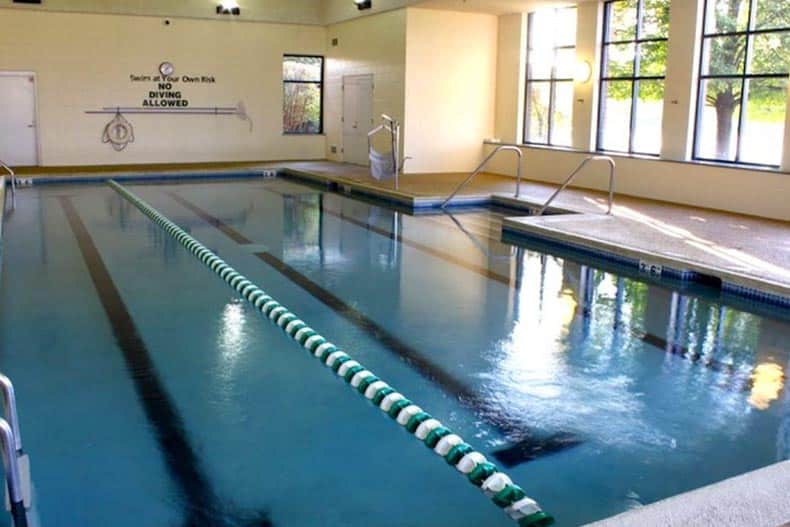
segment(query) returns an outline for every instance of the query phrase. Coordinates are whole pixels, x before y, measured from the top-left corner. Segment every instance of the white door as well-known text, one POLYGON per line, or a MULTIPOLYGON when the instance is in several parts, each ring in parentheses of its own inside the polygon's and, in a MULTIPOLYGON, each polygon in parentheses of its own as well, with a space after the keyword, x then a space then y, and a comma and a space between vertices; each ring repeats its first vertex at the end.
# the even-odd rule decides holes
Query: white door
POLYGON ((361 165, 369 165, 367 133, 374 127, 373 112, 373 75, 358 75, 343 77, 343 162, 361 165))
POLYGON ((10 73, 0 72, 0 159, 12 167, 19 166, 33 166, 38 164, 37 147, 35 93, 35 75, 28 73, 10 73))

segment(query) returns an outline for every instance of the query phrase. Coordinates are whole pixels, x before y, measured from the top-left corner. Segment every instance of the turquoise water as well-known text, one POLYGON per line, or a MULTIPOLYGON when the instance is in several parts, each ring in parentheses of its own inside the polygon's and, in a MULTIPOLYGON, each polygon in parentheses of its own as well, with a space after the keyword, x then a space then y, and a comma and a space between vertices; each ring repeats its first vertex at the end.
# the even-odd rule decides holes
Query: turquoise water
MULTIPOLYGON (((563 525, 579 525, 790 457, 790 405, 785 384, 790 330, 787 312, 723 301, 714 294, 630 278, 575 261, 498 242, 502 211, 474 209, 454 215, 411 216, 281 179, 127 186, 316 328, 454 430, 500 466, 563 525)), ((334 526, 513 525, 504 514, 454 470, 335 377, 255 311, 176 242, 106 186, 40 186, 19 191, 16 209, 6 217, 0 303, 0 369, 17 384, 24 444, 31 457, 38 512, 43 526, 334 526)))

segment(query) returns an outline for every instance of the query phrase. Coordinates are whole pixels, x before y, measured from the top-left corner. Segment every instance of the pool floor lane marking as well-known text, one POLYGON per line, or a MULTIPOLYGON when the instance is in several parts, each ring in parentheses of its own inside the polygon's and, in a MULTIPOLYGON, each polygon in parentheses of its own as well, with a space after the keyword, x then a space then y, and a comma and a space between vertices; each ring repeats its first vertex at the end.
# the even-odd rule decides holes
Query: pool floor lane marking
MULTIPOLYGON (((537 437, 521 423, 515 421, 492 407, 484 398, 411 346, 369 317, 296 270, 269 252, 258 252, 254 255, 267 264, 353 325, 381 344, 384 348, 402 359, 424 377, 433 382, 460 401, 464 405, 472 409, 477 416, 498 430, 511 441, 517 442, 523 446, 522 451, 531 453, 523 461, 534 459, 544 454, 554 453, 581 444, 581 438, 569 432, 559 432, 546 437, 537 437)), ((175 192, 167 191, 168 195, 178 203, 234 240, 244 240, 244 245, 252 242, 221 220, 175 192)))
POLYGON ((200 262, 251 304, 270 322, 287 334, 293 341, 337 375, 351 388, 364 397, 449 465, 453 467, 507 515, 521 527, 547 527, 555 522, 553 517, 547 513, 515 483, 494 464, 450 429, 389 385, 302 320, 296 315, 168 218, 138 197, 111 179, 107 184, 179 243, 200 262))
POLYGON ((116 342, 121 351, 136 392, 163 456, 169 474, 185 499, 186 513, 185 527, 235 527, 241 525, 264 527, 272 525, 264 513, 236 514, 213 491, 206 475, 202 469, 200 460, 189 440, 184 422, 157 371, 150 354, 101 256, 71 199, 60 195, 59 200, 75 238, 101 304, 109 322, 116 342))

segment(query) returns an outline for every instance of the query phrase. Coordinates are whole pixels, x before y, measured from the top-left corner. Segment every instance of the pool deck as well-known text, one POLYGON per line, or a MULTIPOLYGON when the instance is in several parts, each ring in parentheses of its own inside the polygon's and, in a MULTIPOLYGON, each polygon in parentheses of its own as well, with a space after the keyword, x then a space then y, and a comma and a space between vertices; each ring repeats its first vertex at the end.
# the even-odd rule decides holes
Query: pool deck
POLYGON ((790 502, 787 498, 790 487, 790 460, 673 497, 588 525, 588 527, 700 527, 745 526, 756 527, 774 527, 787 526, 790 519, 790 502))
MULTIPOLYGON (((514 199, 515 181, 512 177, 483 173, 465 187, 454 202, 471 204, 494 203, 514 208, 513 216, 504 220, 503 229, 511 233, 575 246, 597 253, 612 254, 632 261, 658 265, 683 273, 696 273, 721 279, 725 284, 762 292, 782 300, 790 298, 790 223, 615 194, 613 214, 606 215, 606 194, 595 191, 568 187, 551 206, 554 211, 573 213, 539 217, 519 214, 518 209, 526 210, 541 206, 556 189, 555 185, 528 180, 523 181, 519 199, 514 199)), ((292 176, 335 187, 344 191, 386 200, 415 209, 435 207, 468 175, 464 174, 424 174, 403 176, 396 191, 393 181, 380 182, 370 177, 366 167, 327 161, 234 163, 172 167, 167 165, 142 167, 111 167, 115 174, 195 174, 225 171, 240 173, 265 169, 284 170, 292 176)), ((26 177, 93 177, 106 172, 107 167, 97 167, 85 170, 37 169, 26 177)))

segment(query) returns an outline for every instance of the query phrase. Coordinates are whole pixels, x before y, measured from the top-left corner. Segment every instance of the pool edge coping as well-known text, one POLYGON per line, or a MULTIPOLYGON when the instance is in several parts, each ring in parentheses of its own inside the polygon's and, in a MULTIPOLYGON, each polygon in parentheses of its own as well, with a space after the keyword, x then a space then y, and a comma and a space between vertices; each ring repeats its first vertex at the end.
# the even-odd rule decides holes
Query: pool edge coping
POLYGON ((524 217, 508 217, 503 219, 503 230, 517 237, 535 238, 565 245, 593 255, 616 260, 620 263, 639 269, 640 259, 663 265, 663 272, 671 277, 687 281, 705 282, 705 277, 714 277, 722 281, 721 290, 749 298, 790 307, 790 286, 767 278, 761 278, 684 258, 667 255, 663 253, 653 253, 641 248, 602 240, 593 236, 566 231, 549 225, 527 222, 524 217))
POLYGON ((775 490, 790 487, 790 460, 784 460, 701 487, 663 499, 653 503, 588 524, 584 527, 627 527, 633 525, 644 527, 676 527, 693 525, 697 527, 719 527, 723 525, 735 527, 779 527, 790 519, 790 502, 784 499, 784 494, 775 490), (776 510, 785 517, 769 522, 759 511, 776 510))

